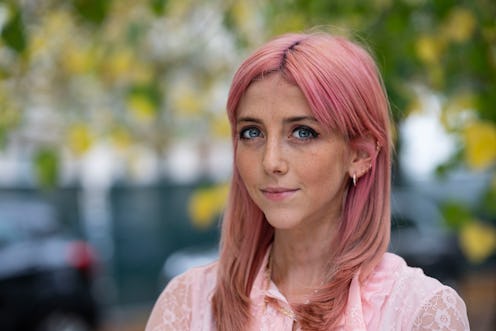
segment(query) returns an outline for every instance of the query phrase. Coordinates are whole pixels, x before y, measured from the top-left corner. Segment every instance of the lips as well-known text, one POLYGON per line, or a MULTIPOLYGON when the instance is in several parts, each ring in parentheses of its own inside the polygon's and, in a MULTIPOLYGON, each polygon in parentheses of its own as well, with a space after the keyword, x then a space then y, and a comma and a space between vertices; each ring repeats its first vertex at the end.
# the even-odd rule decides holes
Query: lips
POLYGON ((260 189, 264 196, 270 200, 275 201, 281 201, 286 199, 290 197, 296 193, 299 189, 295 189, 279 187, 268 187, 266 188, 260 189))

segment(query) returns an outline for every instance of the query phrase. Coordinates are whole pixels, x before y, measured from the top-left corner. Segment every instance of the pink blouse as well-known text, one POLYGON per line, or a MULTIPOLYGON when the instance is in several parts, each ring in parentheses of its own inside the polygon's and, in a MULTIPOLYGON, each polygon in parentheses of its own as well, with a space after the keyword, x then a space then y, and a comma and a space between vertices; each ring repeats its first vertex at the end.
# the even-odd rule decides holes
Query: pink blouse
MULTIPOLYGON (((363 284, 358 281, 358 277, 353 278, 350 287, 348 301, 340 327, 340 331, 391 330, 451 330, 461 331, 470 330, 464 302, 452 288, 445 286, 438 281, 423 274, 421 269, 408 267, 402 258, 387 252, 381 262, 363 284)), ((217 262, 206 266, 194 268, 175 278, 169 283, 157 301, 146 326, 146 331, 183 330, 215 330, 211 308, 211 299, 216 282, 217 262)), ((286 299, 276 286, 265 274, 266 267, 262 267, 256 277, 251 294, 252 322, 248 330, 292 330, 293 324, 291 308, 286 299)), ((267 265, 267 255, 262 266, 267 265)))

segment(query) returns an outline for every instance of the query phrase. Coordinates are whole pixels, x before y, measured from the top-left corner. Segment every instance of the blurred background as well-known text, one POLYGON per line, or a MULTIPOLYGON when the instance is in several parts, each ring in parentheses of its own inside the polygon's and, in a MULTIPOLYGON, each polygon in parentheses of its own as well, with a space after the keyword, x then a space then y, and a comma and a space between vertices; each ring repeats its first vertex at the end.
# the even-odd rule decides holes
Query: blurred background
POLYGON ((391 250, 457 289, 466 302, 472 330, 493 330, 496 325, 496 82, 496 3, 491 0, 373 0, 369 1, 285 0, 264 1, 196 0, 5 0, 0 1, 0 329, 5 330, 142 330, 155 299, 171 277, 191 265, 214 260, 219 233, 218 222, 226 196, 231 164, 229 129, 224 108, 231 77, 244 56, 275 34, 312 29, 338 32, 362 41, 371 49, 384 76, 394 118, 396 148, 393 185, 393 221, 391 250))

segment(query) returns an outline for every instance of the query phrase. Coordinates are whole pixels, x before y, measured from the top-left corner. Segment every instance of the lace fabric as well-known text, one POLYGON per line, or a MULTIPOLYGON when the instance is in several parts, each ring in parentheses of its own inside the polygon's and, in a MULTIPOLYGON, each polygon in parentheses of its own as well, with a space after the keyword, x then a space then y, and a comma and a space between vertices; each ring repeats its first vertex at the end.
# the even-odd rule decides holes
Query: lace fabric
MULTIPOLYGON (((454 290, 423 274, 420 269, 408 267, 401 258, 392 254, 386 254, 382 262, 373 275, 363 284, 355 280, 350 289, 350 295, 340 331, 428 331, 436 330, 451 331, 470 331, 464 302, 454 290)), ((211 298, 216 282, 217 264, 193 269, 173 279, 160 296, 153 309, 145 331, 192 330, 196 331, 200 330, 211 331, 215 330, 212 313, 211 298)), ((250 297, 252 301, 252 325, 248 331, 261 330, 293 330, 293 319, 282 312, 281 307, 289 307, 285 298, 271 281, 268 289, 264 270, 260 270, 255 280, 250 297)))
POLYGON ((187 273, 172 279, 160 296, 155 305, 149 319, 145 330, 149 331, 190 330, 192 311, 192 302, 191 291, 193 278, 192 280, 188 273, 187 273))
POLYGON ((465 313, 466 309, 464 302, 461 299, 451 288, 445 287, 434 295, 427 303, 422 306, 413 323, 412 331, 429 331, 433 330, 458 331, 468 331, 469 327, 465 313))

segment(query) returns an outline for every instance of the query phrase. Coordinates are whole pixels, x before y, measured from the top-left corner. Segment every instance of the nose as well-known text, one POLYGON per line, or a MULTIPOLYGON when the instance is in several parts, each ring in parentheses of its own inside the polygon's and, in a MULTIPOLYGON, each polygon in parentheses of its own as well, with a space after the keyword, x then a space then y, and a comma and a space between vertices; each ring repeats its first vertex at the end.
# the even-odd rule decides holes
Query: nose
POLYGON ((267 174, 274 174, 281 175, 287 173, 288 169, 288 163, 285 157, 284 153, 284 149, 281 143, 276 139, 269 139, 265 146, 263 158, 263 168, 267 174))

